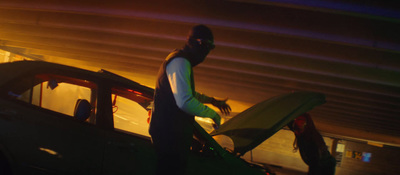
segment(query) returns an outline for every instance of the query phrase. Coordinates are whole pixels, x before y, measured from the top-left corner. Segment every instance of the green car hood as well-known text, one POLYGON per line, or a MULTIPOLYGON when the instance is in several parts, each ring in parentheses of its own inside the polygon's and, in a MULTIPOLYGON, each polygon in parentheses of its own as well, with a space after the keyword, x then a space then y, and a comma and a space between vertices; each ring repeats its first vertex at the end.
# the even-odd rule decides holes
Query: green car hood
POLYGON ((292 93, 286 94, 274 97, 257 104, 240 113, 220 126, 220 127, 209 134, 213 136, 222 134, 230 137, 234 143, 234 153, 242 155, 251 150, 263 142, 285 126, 291 121, 300 115, 314 108, 314 107, 325 103, 325 95, 320 93, 310 92, 294 92, 292 93))

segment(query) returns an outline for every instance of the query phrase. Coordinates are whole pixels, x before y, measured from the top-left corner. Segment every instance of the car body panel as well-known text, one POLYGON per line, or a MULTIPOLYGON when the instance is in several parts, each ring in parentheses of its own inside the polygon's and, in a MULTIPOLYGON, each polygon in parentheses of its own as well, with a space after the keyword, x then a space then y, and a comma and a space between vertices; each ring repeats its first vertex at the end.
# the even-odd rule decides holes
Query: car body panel
MULTIPOLYGON (((155 154, 150 138, 130 130, 123 130, 116 128, 114 124, 117 101, 123 97, 140 104, 136 106, 144 108, 151 103, 154 90, 107 71, 94 72, 72 67, 52 63, 31 61, 16 62, 0 64, 0 74, 5 76, 0 77, 0 149, 1 155, 7 155, 7 161, 10 165, 14 175, 23 174, 110 174, 153 174, 155 166, 155 154), (90 89, 90 95, 86 96, 93 107, 91 116, 85 121, 80 121, 72 116, 71 112, 66 113, 58 111, 58 107, 43 108, 44 90, 54 93, 66 83, 78 86, 82 86, 90 89), (21 98, 24 94, 31 95, 25 101, 21 98), (114 93, 121 97, 116 98, 114 93), (35 101, 38 95, 39 102, 35 101)), ((194 149, 189 156, 188 171, 193 175, 210 174, 235 174, 258 175, 265 174, 264 170, 259 168, 255 169, 240 158, 232 155, 221 147, 211 136, 200 127, 200 133, 205 145, 209 145, 201 152, 194 149)), ((52 101, 61 105, 68 102, 63 98, 56 98, 52 101)), ((128 110, 119 115, 130 114, 128 110)), ((63 95, 71 96, 70 92, 63 95)), ((119 116, 122 121, 125 117, 119 116)))
POLYGON ((117 132, 113 131, 107 131, 106 134, 106 139, 107 141, 105 149, 104 157, 103 174, 153 174, 155 169, 155 153, 151 141, 147 138, 143 136, 139 135, 133 136, 133 134, 122 131, 117 132))
POLYGON ((93 126, 82 123, 78 123, 65 116, 43 109, 38 109, 29 105, 25 105, 6 103, 2 100, 0 100, 1 111, 3 111, 3 120, 5 115, 4 112, 7 108, 8 119, 0 123, 0 127, 2 131, 8 131, 0 134, 2 144, 7 146, 8 151, 13 153, 12 155, 13 163, 22 165, 15 169, 16 174, 29 174, 30 172, 45 173, 54 173, 61 171, 68 173, 78 172, 82 174, 93 173, 100 173, 103 154, 104 141, 103 138, 104 133, 100 132, 93 126))
POLYGON ((265 172, 261 172, 258 168, 252 168, 249 163, 240 158, 236 155, 232 154, 223 148, 212 138, 212 136, 207 133, 199 123, 194 122, 195 134, 197 138, 205 143, 202 152, 199 156, 193 156, 196 152, 192 153, 189 159, 193 159, 197 161, 189 161, 189 170, 190 173, 201 175, 204 174, 217 175, 226 174, 230 174, 234 175, 238 174, 265 174, 265 172), (208 157, 216 157, 216 159, 210 159, 212 160, 205 159, 208 157), (190 168, 191 167, 197 167, 202 167, 200 168, 190 168), (214 166, 218 164, 220 166, 214 166))
MULTIPOLYGON (((37 173, 62 174, 102 174, 103 169, 105 149, 112 149, 107 147, 108 140, 107 134, 115 131, 111 130, 112 123, 102 124, 112 120, 111 95, 106 93, 112 90, 105 90, 113 85, 135 90, 141 92, 141 96, 148 96, 142 98, 151 101, 153 90, 132 81, 105 71, 98 72, 94 72, 62 65, 44 62, 27 61, 0 64, 0 73, 6 76, 0 78, 1 95, 0 104, 0 127, 1 125, 0 143, 4 149, 0 151, 7 150, 13 168, 15 174, 37 173), (97 116, 95 125, 77 121, 70 116, 41 107, 14 99, 10 99, 7 95, 19 92, 20 84, 32 84, 32 87, 38 83, 24 80, 34 76, 46 79, 47 74, 59 81, 57 84, 66 81, 70 83, 87 86, 94 89, 93 93, 98 95, 94 103, 97 103, 97 116), (11 89, 10 85, 17 85, 11 89)), ((65 99, 56 99, 55 103, 66 103, 65 99)), ((144 100, 138 100, 140 102, 145 104, 144 100)), ((57 85, 56 90, 61 86, 57 85)))

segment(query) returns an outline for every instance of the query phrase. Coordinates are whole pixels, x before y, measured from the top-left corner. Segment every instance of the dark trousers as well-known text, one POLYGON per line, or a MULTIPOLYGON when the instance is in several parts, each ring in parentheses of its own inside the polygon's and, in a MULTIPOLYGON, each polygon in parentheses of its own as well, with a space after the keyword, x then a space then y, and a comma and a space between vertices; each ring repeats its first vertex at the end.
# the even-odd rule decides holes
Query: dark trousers
POLYGON ((184 175, 186 171, 188 156, 192 140, 192 134, 184 136, 183 135, 175 136, 168 134, 164 133, 159 135, 152 135, 152 139, 156 154, 157 158, 156 175, 163 175, 167 174, 180 175, 184 175))

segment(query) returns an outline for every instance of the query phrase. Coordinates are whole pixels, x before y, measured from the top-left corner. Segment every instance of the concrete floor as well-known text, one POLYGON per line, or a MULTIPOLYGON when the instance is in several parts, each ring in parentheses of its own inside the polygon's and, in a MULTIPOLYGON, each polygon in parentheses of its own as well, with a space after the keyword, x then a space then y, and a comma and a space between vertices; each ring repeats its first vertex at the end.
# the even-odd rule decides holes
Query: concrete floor
POLYGON ((256 163, 260 165, 261 164, 268 169, 273 173, 275 173, 275 175, 307 175, 307 172, 304 172, 292 169, 279 166, 270 165, 262 163, 256 163))
POLYGON ((305 172, 303 172, 295 170, 279 167, 274 167, 272 168, 271 168, 276 175, 307 175, 307 173, 305 172))

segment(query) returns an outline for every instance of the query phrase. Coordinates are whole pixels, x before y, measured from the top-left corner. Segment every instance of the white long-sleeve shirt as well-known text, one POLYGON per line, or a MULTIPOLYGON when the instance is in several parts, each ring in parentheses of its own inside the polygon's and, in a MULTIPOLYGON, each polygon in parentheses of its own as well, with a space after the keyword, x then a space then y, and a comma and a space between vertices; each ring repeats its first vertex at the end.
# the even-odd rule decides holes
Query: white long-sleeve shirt
POLYGON ((202 102, 210 101, 210 97, 199 93, 195 92, 195 96, 193 96, 191 84, 191 78, 190 74, 191 66, 190 62, 184 58, 180 57, 176 57, 166 66, 166 71, 173 94, 178 107, 185 112, 189 114, 194 116, 214 118, 218 114, 212 109, 203 104, 202 102))

